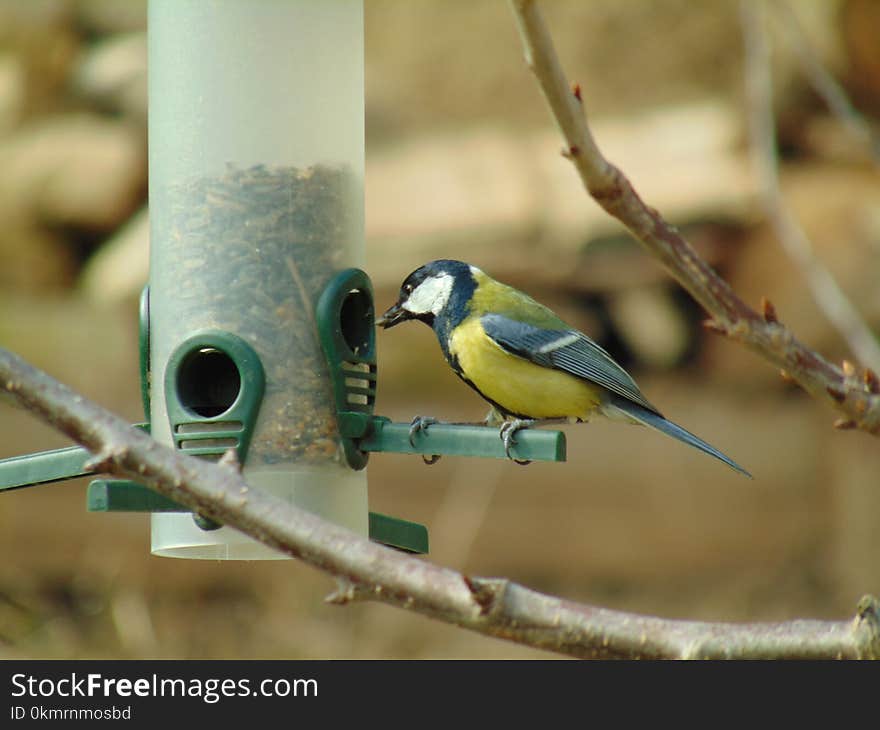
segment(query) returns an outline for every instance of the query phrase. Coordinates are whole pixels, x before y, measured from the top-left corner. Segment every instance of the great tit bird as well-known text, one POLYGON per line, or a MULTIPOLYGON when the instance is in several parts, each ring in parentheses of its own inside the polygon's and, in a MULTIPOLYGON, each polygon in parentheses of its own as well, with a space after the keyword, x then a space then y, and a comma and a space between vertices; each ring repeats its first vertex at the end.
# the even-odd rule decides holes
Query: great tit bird
MULTIPOLYGON (((400 289, 399 299, 376 323, 386 329, 408 320, 420 320, 433 328, 445 358, 456 374, 493 406, 486 423, 501 423, 500 433, 508 458, 517 431, 538 422, 562 422, 585 421, 597 413, 617 420, 646 425, 713 456, 747 477, 751 475, 727 456, 688 431, 666 419, 644 396, 632 378, 604 349, 586 335, 566 324, 553 311, 516 289, 495 280, 476 267, 457 260, 437 260, 425 264, 407 276, 400 289)), ((435 420, 418 418, 413 421, 414 430, 425 428, 435 420)))

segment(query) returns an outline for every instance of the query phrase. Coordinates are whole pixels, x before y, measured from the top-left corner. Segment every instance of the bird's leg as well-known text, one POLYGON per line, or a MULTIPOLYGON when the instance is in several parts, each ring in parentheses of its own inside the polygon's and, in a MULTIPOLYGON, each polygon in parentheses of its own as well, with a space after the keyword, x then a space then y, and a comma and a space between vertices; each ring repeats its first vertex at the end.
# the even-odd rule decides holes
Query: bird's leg
MULTIPOLYGON (((415 449, 415 436, 421 432, 426 432, 429 425, 438 423, 438 419, 428 416, 416 416, 412 419, 409 431, 409 443, 415 449)), ((428 456, 427 458, 423 453, 422 457, 424 464, 431 465, 435 463, 442 457, 438 454, 428 456)))
POLYGON ((415 438, 418 433, 422 432, 427 433, 427 430, 430 425, 439 424, 458 426, 489 425, 500 425, 503 420, 499 416, 499 421, 491 423, 487 420, 482 422, 444 422, 429 416, 415 416, 411 422, 409 432, 409 443, 415 449, 415 438))
POLYGON ((504 421, 499 430, 499 435, 504 445, 505 455, 510 459, 521 465, 526 465, 532 462, 529 460, 523 460, 515 459, 510 453, 511 446, 516 444, 515 433, 523 429, 527 428, 534 423, 534 420, 526 419, 514 419, 504 421))
POLYGON ((501 426, 506 420, 504 415, 498 411, 496 407, 492 405, 484 421, 485 426, 501 426))

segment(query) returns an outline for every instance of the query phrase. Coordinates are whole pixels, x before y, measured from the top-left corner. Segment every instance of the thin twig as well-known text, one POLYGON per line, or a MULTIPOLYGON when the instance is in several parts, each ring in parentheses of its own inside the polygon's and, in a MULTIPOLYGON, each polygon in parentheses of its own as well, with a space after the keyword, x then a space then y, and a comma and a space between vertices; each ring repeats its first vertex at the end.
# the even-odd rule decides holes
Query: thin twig
POLYGON ((793 47, 805 76, 814 90, 851 136, 869 152, 875 163, 880 162, 880 143, 867 122, 850 101, 845 91, 821 61, 818 54, 809 42, 804 27, 790 3, 783 0, 776 0, 768 5, 779 17, 779 25, 783 28, 793 47))
POLYGON ((563 153, 574 165, 586 189, 601 207, 624 224, 651 254, 655 256, 709 314, 708 328, 744 344, 770 362, 815 397, 823 399, 845 415, 838 423, 880 436, 880 388, 876 374, 870 368, 838 367, 798 341, 778 319, 769 300, 763 307, 763 316, 744 303, 659 212, 644 203, 623 173, 602 156, 590 130, 584 108, 584 96, 579 85, 571 86, 563 73, 551 39, 534 0, 510 0, 523 43, 526 62, 534 74, 566 143, 563 153))
POLYGON ((820 309, 843 337, 856 357, 875 371, 880 369, 880 343, 830 273, 814 255, 811 242, 786 204, 780 188, 778 169, 778 153, 775 138, 775 121, 773 109, 770 55, 764 16, 762 10, 763 3, 752 0, 742 0, 740 7, 745 49, 745 61, 749 127, 753 164, 758 173, 762 204, 785 251, 798 267, 820 309))
POLYGON ((21 404, 95 454, 94 468, 137 481, 212 520, 236 528, 269 546, 297 558, 337 578, 339 587, 331 601, 373 600, 404 608, 484 634, 555 652, 586 658, 880 658, 880 603, 868 596, 859 603, 855 617, 844 621, 801 621, 741 624, 676 621, 591 607, 536 592, 506 580, 471 577, 389 549, 248 485, 237 468, 215 464, 174 451, 0 347, 0 385, 21 404))

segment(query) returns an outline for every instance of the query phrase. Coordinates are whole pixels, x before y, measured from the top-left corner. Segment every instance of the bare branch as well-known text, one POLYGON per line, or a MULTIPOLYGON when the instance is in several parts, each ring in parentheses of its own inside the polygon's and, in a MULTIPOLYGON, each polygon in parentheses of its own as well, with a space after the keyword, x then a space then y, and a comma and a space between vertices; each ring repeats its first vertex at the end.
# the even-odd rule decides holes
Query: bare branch
POLYGON ((847 377, 843 371, 803 344, 779 321, 768 321, 743 302, 711 267, 701 259, 675 228, 665 221, 659 212, 644 203, 623 173, 603 157, 591 133, 584 110, 585 92, 577 85, 575 93, 563 73, 551 39, 534 0, 510 0, 523 43, 526 61, 536 78, 565 141, 564 156, 572 161, 586 189, 601 207, 624 224, 648 251, 652 253, 709 314, 712 329, 744 344, 783 371, 812 395, 829 403, 860 429, 880 436, 880 398, 864 385, 868 370, 863 368, 861 376, 847 377))
POLYGON ((236 468, 195 459, 163 445, 8 352, 0 348, 0 383, 18 402, 90 450, 110 473, 137 480, 212 520, 230 526, 336 577, 338 588, 327 600, 343 604, 356 600, 379 601, 410 610, 487 635, 578 657, 596 658, 880 658, 880 608, 875 598, 864 598, 853 620, 739 624, 672 621, 582 605, 536 592, 505 580, 469 577, 378 545, 246 484, 236 468))
MULTIPOLYGON (((745 60, 749 113, 749 126, 753 163, 758 173, 763 207, 785 251, 798 267, 809 286, 814 299, 833 326, 839 331, 855 355, 869 368, 880 369, 880 343, 830 273, 814 255, 811 242, 785 203, 780 187, 778 172, 778 154, 775 138, 775 124, 772 95, 772 82, 768 43, 762 4, 749 0, 742 0, 740 7, 745 47, 745 60)), ((845 377, 852 374, 843 369, 845 377)))

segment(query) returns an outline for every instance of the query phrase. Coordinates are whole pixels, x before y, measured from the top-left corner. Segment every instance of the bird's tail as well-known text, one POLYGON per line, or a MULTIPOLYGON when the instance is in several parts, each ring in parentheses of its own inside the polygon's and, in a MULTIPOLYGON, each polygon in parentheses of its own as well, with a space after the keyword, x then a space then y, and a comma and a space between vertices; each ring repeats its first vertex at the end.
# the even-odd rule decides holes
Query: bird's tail
POLYGON ((606 415, 632 420, 652 428, 685 443, 718 459, 737 471, 752 479, 750 473, 724 454, 685 429, 638 404, 616 397, 612 402, 605 406, 606 415))

